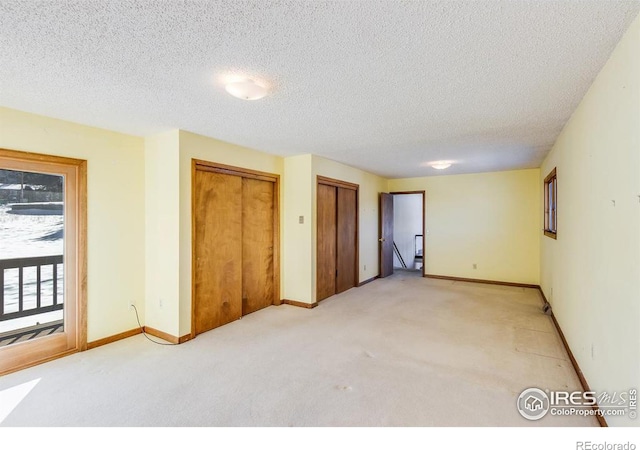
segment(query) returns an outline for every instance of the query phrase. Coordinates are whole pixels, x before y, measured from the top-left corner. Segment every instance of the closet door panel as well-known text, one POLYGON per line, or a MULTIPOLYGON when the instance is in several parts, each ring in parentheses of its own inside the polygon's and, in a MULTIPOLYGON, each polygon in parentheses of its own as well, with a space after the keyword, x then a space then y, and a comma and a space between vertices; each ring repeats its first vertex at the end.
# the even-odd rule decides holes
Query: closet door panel
POLYGON ((331 296, 336 293, 336 223, 337 201, 336 187, 321 184, 317 184, 317 189, 317 302, 331 296))
POLYGON ((337 249, 338 247, 337 259, 336 294, 348 290, 356 285, 356 239, 357 228, 356 224, 357 218, 356 210, 357 206, 357 191, 344 188, 337 188, 337 249))
POLYGON ((195 329, 196 335, 241 318, 242 312, 242 184, 242 178, 224 174, 197 170, 195 174, 195 198, 194 209, 195 231, 194 243, 195 261, 195 287, 194 291, 195 313, 195 329))
POLYGON ((379 243, 380 277, 383 278, 393 274, 393 232, 394 218, 393 195, 388 193, 380 193, 379 204, 379 215, 380 213, 379 224, 380 232, 379 243))
POLYGON ((275 291, 274 284, 274 183, 256 179, 242 178, 242 227, 243 233, 242 242, 243 286, 242 300, 243 304, 243 316, 273 304, 275 291))

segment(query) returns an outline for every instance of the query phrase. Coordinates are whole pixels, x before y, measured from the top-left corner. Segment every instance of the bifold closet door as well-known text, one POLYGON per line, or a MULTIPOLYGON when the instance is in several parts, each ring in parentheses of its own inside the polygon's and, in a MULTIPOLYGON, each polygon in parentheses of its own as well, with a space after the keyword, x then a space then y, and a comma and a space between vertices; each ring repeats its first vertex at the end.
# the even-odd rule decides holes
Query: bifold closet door
POLYGON ((242 178, 242 253, 243 277, 242 313, 245 315, 274 304, 274 284, 274 183, 257 179, 242 178))
POLYGON ((317 302, 336 294, 336 276, 337 236, 336 232, 337 222, 337 200, 336 187, 322 184, 318 184, 317 187, 317 234, 318 238, 317 247, 317 302))
POLYGON ((317 188, 317 287, 316 300, 320 301, 334 295, 345 291, 357 285, 357 266, 357 190, 328 184, 318 183, 317 188))
POLYGON ((340 293, 356 286, 356 275, 355 271, 356 261, 356 227, 357 191, 351 189, 341 188, 337 188, 337 259, 336 284, 335 293, 340 293))
POLYGON ((195 222, 195 290, 194 294, 195 310, 195 333, 199 334, 238 319, 242 316, 243 274, 242 256, 243 252, 242 232, 243 228, 243 178, 235 176, 201 170, 195 170, 195 208, 194 212, 195 222))

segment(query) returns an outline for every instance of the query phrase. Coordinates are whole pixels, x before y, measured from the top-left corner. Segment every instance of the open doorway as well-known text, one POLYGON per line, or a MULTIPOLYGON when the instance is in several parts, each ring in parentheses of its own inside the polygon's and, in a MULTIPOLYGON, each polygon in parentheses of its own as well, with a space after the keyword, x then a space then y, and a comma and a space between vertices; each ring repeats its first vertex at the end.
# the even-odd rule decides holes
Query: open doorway
POLYGON ((380 198, 380 277, 386 277, 397 271, 424 276, 425 270, 425 191, 408 191, 404 192, 381 193, 380 198))
POLYGON ((394 272, 399 270, 413 272, 423 272, 424 263, 424 246, 423 239, 424 235, 423 226, 424 219, 423 212, 423 194, 419 193, 400 193, 394 194, 394 222, 393 231, 394 253, 393 264, 394 272))

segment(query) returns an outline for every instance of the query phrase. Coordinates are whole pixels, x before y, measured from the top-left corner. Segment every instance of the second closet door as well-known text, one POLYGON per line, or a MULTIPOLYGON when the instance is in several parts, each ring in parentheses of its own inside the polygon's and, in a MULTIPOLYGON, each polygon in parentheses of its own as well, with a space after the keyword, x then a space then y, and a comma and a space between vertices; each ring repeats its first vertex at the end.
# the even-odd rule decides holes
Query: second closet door
POLYGON ((331 296, 345 291, 357 285, 357 201, 358 191, 354 188, 347 188, 319 182, 317 186, 317 280, 316 300, 320 301, 331 296))
POLYGON ((245 315, 266 307, 272 305, 274 301, 274 206, 274 183, 256 179, 242 178, 242 255, 243 277, 242 314, 245 315))
POLYGON ((351 189, 341 188, 337 188, 337 246, 338 250, 337 254, 336 293, 341 293, 355 286, 356 284, 356 276, 355 272, 356 258, 356 191, 351 189))

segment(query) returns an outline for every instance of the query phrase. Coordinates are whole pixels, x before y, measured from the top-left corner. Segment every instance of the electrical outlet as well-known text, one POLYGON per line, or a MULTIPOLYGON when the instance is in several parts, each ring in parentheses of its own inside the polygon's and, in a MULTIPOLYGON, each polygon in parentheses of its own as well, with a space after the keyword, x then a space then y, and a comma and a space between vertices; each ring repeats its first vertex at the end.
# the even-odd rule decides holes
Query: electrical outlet
POLYGON ((300 215, 302 216, 299 216, 299 224, 304 224, 304 216, 300 215))
POLYGON ((135 304, 133 301, 130 301, 129 304, 129 310, 134 310, 135 304))
POLYGON ((365 264, 364 266, 364 271, 368 270, 367 269, 367 267, 365 264))
POLYGON ((475 262, 473 265, 473 269, 477 269, 477 265, 475 262))
POLYGON ((161 297, 159 300, 159 308, 162 309, 163 307, 163 300, 161 297))

